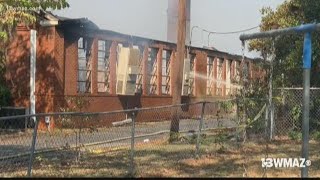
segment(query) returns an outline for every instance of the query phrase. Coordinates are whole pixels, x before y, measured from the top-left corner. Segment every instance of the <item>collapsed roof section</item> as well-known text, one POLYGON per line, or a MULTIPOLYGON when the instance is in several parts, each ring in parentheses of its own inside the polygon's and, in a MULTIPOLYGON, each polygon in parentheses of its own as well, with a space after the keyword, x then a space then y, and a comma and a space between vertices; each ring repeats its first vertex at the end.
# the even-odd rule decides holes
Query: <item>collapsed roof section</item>
MULTIPOLYGON (((96 24, 87 18, 69 18, 55 15, 50 12, 46 11, 40 11, 39 15, 40 19, 40 25, 45 26, 57 26, 65 32, 75 34, 80 36, 93 37, 98 37, 104 35, 108 35, 113 37, 117 37, 120 42, 129 42, 133 44, 144 44, 157 43, 164 44, 172 49, 176 49, 176 44, 171 42, 164 41, 146 38, 132 35, 124 34, 117 32, 109 30, 104 29, 100 29, 96 24)), ((209 47, 202 47, 204 48, 191 46, 186 45, 187 49, 193 50, 197 50, 205 52, 209 55, 214 54, 223 57, 228 57, 234 59, 240 60, 243 58, 242 56, 220 51, 215 48, 209 47)), ((250 60, 257 62, 269 63, 260 58, 253 58, 245 57, 245 59, 250 60)))

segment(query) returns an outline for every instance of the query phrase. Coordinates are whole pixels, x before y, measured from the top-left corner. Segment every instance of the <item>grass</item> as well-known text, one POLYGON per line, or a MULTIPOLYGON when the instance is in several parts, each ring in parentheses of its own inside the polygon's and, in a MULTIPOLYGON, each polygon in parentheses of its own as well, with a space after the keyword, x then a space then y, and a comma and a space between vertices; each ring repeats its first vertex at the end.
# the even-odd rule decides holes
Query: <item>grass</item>
MULTIPOLYGON (((220 134, 206 132, 206 136, 202 136, 202 144, 200 150, 200 157, 195 159, 195 146, 193 138, 180 138, 180 141, 169 144, 167 139, 159 139, 145 143, 142 142, 135 145, 135 177, 241 177, 245 176, 250 177, 262 177, 264 174, 264 170, 261 166, 261 159, 267 155, 270 157, 298 158, 300 155, 301 144, 299 141, 287 140, 276 140, 266 145, 266 141, 248 141, 242 145, 237 143, 228 133, 220 134)), ((77 157, 75 152, 68 150, 60 151, 53 154, 46 154, 36 157, 33 170, 33 175, 39 177, 126 177, 130 176, 130 155, 129 146, 120 146, 117 148, 103 148, 91 150, 83 150, 80 161, 75 160, 77 157)), ((315 141, 310 141, 310 159, 312 162, 309 172, 309 177, 320 177, 320 156, 318 152, 320 143, 315 141)), ((279 169, 271 168, 266 170, 265 176, 270 177, 300 177, 300 168, 284 169, 279 169)), ((22 169, 4 173, 0 172, 0 176, 10 177, 15 176, 25 176, 26 172, 25 169, 22 169)))

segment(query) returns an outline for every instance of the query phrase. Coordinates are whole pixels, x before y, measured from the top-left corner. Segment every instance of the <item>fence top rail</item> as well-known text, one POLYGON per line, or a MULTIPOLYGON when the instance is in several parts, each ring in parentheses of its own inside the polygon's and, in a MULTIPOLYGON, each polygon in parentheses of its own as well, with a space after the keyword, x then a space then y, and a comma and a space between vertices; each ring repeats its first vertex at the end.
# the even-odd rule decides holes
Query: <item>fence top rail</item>
POLYGON ((24 118, 38 117, 53 116, 68 116, 72 115, 77 116, 85 116, 104 115, 108 115, 120 113, 127 113, 141 111, 153 110, 167 108, 179 107, 189 105, 193 105, 205 103, 217 103, 227 101, 233 101, 236 99, 224 99, 226 100, 212 101, 201 101, 197 102, 180 104, 174 105, 169 105, 153 107, 141 108, 130 109, 124 110, 111 111, 103 112, 62 112, 42 113, 34 114, 22 115, 10 116, 0 117, 0 121, 5 120, 15 119, 24 118))
MULTIPOLYGON (((289 88, 274 88, 277 90, 303 90, 303 87, 299 87, 293 88, 287 87, 289 88)), ((320 87, 310 87, 310 90, 320 90, 320 87)))
POLYGON ((2 106, 4 107, 0 107, 0 111, 1 109, 10 110, 24 110, 28 108, 24 107, 20 107, 6 106, 2 106))
POLYGON ((315 31, 319 31, 320 29, 320 23, 316 24, 315 23, 313 24, 306 24, 294 27, 291 27, 283 29, 272 30, 263 32, 259 32, 250 34, 244 34, 240 35, 240 40, 242 41, 254 39, 265 38, 273 38, 277 36, 284 35, 294 34, 310 32, 315 31))

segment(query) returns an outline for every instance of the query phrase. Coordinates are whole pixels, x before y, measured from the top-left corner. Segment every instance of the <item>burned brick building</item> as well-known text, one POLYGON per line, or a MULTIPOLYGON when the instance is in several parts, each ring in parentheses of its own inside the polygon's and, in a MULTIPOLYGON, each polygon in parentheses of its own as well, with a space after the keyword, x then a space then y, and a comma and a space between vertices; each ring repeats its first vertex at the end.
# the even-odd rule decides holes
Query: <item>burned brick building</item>
MULTIPOLYGON (((67 106, 66 97, 73 97, 82 96, 89 100, 90 104, 85 111, 93 112, 118 110, 136 107, 147 107, 171 104, 172 99, 171 94, 173 86, 170 78, 176 71, 171 68, 176 59, 176 44, 157 40, 123 34, 113 31, 100 29, 97 25, 85 18, 75 19, 64 18, 47 13, 40 16, 42 20, 32 27, 18 26, 7 51, 6 74, 7 82, 13 96, 15 106, 29 107, 29 101, 30 89, 29 85, 30 73, 30 28, 37 29, 36 82, 36 112, 56 112, 62 110, 59 108, 67 106), (119 51, 120 47, 128 47, 139 50, 140 54, 138 73, 135 79, 135 95, 117 94, 117 66, 119 59, 119 51)), ((244 64, 240 64, 243 57, 211 49, 186 46, 187 63, 185 63, 182 102, 190 102, 202 99, 208 99, 227 98, 234 94, 239 87, 239 82, 241 74, 239 67, 243 65, 247 70, 245 76, 250 79, 258 77, 264 74, 263 70, 256 65, 253 59, 245 58, 244 64)))

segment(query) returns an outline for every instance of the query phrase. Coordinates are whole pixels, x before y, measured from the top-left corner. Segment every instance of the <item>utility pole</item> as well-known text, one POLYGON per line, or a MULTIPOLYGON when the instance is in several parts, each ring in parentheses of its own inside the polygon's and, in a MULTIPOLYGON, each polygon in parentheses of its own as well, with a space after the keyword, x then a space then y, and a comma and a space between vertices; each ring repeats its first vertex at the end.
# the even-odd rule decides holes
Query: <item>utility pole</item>
MULTIPOLYGON (((175 61, 174 63, 173 61, 173 67, 172 71, 174 71, 172 79, 174 87, 172 89, 172 105, 181 104, 182 87, 183 73, 183 66, 185 55, 185 49, 186 27, 186 0, 179 0, 178 12, 178 16, 177 41, 177 55, 175 61)), ((179 108, 175 108, 174 113, 173 111, 172 118, 170 132, 170 138, 172 141, 173 136, 179 132, 179 108)))

